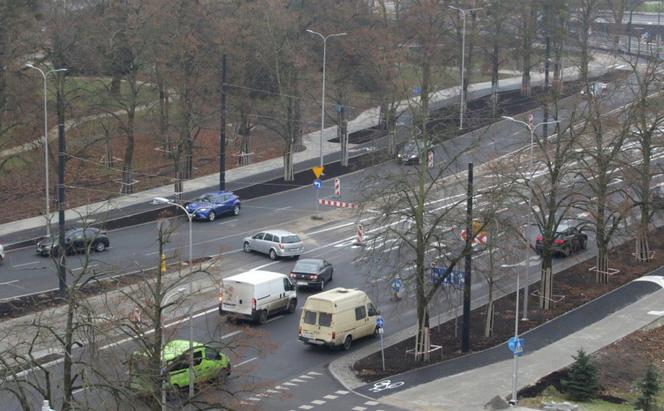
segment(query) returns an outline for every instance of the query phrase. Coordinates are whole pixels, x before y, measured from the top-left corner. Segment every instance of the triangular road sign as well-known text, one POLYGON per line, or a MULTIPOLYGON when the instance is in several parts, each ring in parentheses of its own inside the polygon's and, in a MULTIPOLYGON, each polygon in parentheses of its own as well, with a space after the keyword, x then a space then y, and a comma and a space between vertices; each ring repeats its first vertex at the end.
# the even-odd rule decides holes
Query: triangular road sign
POLYGON ((316 178, 319 178, 323 172, 324 168, 325 167, 319 166, 317 167, 312 167, 311 169, 314 174, 316 178))

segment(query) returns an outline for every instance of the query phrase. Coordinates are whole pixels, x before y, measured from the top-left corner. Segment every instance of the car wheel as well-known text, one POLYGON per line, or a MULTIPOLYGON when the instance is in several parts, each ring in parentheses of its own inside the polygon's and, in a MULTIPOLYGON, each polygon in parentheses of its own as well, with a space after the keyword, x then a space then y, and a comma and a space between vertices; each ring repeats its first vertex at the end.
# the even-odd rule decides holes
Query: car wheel
POLYGON ((379 333, 379 328, 377 327, 376 326, 372 335, 373 338, 375 338, 379 336, 380 332, 379 333))
POLYGON ((288 305, 287 311, 292 314, 293 313, 296 311, 296 307, 297 303, 296 300, 291 300, 288 305))
POLYGON ((325 287, 325 281, 323 280, 321 280, 319 287, 319 289, 321 292, 324 291, 325 287))
POLYGON ((272 260, 277 260, 278 257, 276 251, 274 249, 270 249, 269 254, 269 258, 272 260))
POLYGON ((292 257, 294 260, 298 260, 300 257, 300 255, 296 255, 292 257))
POLYGON ((98 242, 94 244, 94 248, 95 252, 103 252, 106 248, 106 246, 104 242, 102 241, 98 241, 98 242))
POLYGON ((247 253, 251 252, 251 250, 249 242, 244 242, 243 248, 244 252, 248 252, 247 253))
POLYGON ((562 250, 562 254, 564 257, 568 257, 572 254, 572 250, 571 247, 567 247, 562 250))
POLYGON ((345 339, 343 344, 343 348, 345 351, 349 351, 351 349, 352 343, 352 338, 349 334, 345 339))
POLYGON ((581 250, 585 250, 587 247, 587 240, 585 239, 581 239, 580 244, 580 248, 581 250))
POLYGON ((331 273, 329 278, 328 281, 328 282, 332 282, 333 280, 333 273, 331 273))
POLYGON ((261 311, 259 314, 259 318, 258 320, 260 324, 264 324, 267 322, 268 316, 267 310, 261 310, 261 311))
POLYGON ((210 212, 208 216, 208 220, 209 222, 213 222, 216 218, 216 215, 214 211, 210 211, 210 212))
POLYGON ((239 205, 235 205, 233 209, 233 215, 237 216, 238 215, 240 214, 240 207, 239 205))

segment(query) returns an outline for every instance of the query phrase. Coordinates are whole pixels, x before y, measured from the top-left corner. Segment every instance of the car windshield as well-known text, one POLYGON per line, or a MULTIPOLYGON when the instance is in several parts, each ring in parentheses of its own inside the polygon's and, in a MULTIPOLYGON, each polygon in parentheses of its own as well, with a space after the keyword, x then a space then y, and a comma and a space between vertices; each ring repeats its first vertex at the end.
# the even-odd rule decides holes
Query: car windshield
POLYGON ((318 263, 314 262, 300 261, 301 262, 297 262, 293 270, 295 272, 311 273, 318 272, 318 263))
POLYGON ((295 243, 300 242, 300 238, 296 235, 288 235, 282 237, 282 243, 295 243))
POLYGON ((403 151, 409 153, 414 153, 418 151, 418 148, 416 144, 414 143, 409 143, 405 145, 403 151))

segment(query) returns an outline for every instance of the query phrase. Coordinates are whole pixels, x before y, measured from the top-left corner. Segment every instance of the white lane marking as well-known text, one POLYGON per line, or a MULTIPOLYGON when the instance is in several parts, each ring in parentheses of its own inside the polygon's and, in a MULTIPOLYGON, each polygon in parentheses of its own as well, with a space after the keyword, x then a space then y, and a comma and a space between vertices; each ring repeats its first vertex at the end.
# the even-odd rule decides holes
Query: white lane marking
POLYGON ((350 223, 339 224, 341 225, 334 226, 319 230, 307 233, 308 232, 303 233, 306 234, 304 235, 311 236, 325 232, 334 230, 346 227, 355 224, 355 222, 348 222, 350 223))
POLYGON ((31 261, 33 262, 29 262, 20 264, 16 264, 11 267, 14 268, 26 266, 31 265, 38 264, 41 262, 37 261, 31 261))
POLYGON ((232 332, 221 337, 222 341, 224 339, 230 338, 234 336, 242 333, 242 330, 238 330, 233 332, 232 332))
MULTIPOLYGON (((526 260, 523 260, 519 262, 514 264, 505 264, 501 265, 501 268, 508 268, 512 267, 523 266, 526 264, 526 260)), ((531 256, 530 259, 531 263, 532 262, 535 260, 539 260, 539 256, 531 256)))
MULTIPOLYGON (((98 266, 98 264, 91 264, 86 266, 86 269, 90 268, 94 268, 98 266)), ((85 267, 76 267, 78 268, 73 268, 72 271, 76 271, 81 270, 85 267)))
POLYGON ((246 360, 242 362, 241 362, 234 366, 234 368, 237 368, 241 366, 251 362, 257 359, 259 357, 253 357, 251 358, 246 360))
POLYGON ((266 322, 266 323, 270 323, 282 318, 284 318, 283 314, 278 316, 274 317, 270 319, 267 321, 266 322))
POLYGON ((13 281, 9 281, 1 283, 0 282, 0 286, 5 285, 9 285, 17 282, 20 280, 11 280, 13 281))
POLYGON ((648 313, 649 315, 660 316, 664 316, 664 311, 649 311, 648 313))

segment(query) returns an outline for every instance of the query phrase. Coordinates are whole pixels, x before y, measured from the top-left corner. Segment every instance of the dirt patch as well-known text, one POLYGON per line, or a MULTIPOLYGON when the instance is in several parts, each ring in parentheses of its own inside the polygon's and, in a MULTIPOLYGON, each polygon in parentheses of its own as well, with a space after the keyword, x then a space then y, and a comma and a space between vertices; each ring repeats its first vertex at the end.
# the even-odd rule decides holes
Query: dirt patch
MULTIPOLYGON (((635 264, 632 254, 634 248, 633 240, 612 249, 609 256, 610 266, 619 270, 618 274, 612 276, 608 284, 595 284, 594 273, 588 271, 596 261, 592 258, 555 275, 553 295, 564 296, 561 302, 554 303, 551 309, 545 312, 533 309, 528 313, 529 321, 520 321, 520 332, 524 332, 601 296, 655 269, 664 264, 664 229, 659 229, 651 233, 651 243, 655 252, 654 259, 646 264, 635 264)), ((401 342, 385 349, 386 371, 382 371, 380 351, 355 362, 353 368, 358 377, 364 381, 369 382, 416 368, 461 356, 461 322, 459 320, 455 331, 455 321, 451 320, 431 330, 431 343, 444 346, 442 354, 434 354, 429 362, 415 362, 412 355, 405 352, 415 347, 414 337, 401 342)), ((484 337, 485 306, 471 311, 470 330, 471 351, 480 351, 503 343, 513 334, 514 320, 515 294, 513 293, 496 301, 495 308, 494 335, 489 338, 484 337)), ((538 307, 538 299, 530 294, 529 299, 529 307, 538 307)), ((538 289, 539 283, 532 285, 532 290, 538 289)), ((664 354, 660 344, 660 357, 664 354)), ((615 380, 619 379, 621 375, 616 375, 615 380)))

